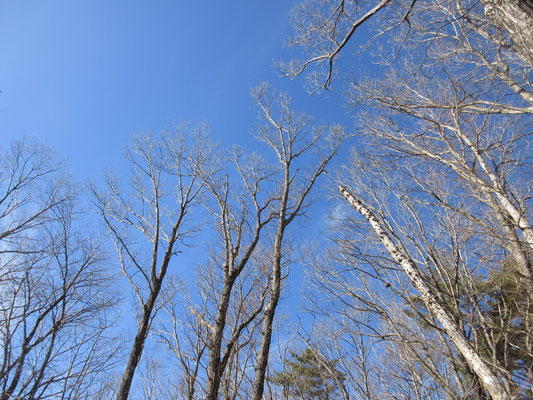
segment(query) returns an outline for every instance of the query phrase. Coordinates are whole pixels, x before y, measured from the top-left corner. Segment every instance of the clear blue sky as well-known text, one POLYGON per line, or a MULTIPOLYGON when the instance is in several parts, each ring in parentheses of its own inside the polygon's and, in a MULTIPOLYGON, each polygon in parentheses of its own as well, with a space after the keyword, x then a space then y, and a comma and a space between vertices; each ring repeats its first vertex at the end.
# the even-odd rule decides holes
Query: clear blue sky
POLYGON ((215 136, 223 138, 224 144, 245 143, 256 117, 249 96, 249 89, 264 80, 289 91, 298 109, 316 115, 318 121, 332 122, 342 118, 344 113, 328 94, 311 97, 306 95, 301 80, 293 81, 279 77, 272 65, 274 60, 295 54, 283 46, 290 32, 290 10, 299 0, 245 1, 120 1, 99 0, 91 1, 54 0, 42 1, 0 1, 0 126, 0 136, 4 145, 14 139, 31 136, 56 149, 61 156, 68 159, 76 177, 82 179, 98 176, 106 165, 119 165, 123 147, 131 134, 141 131, 156 132, 163 128, 171 128, 174 121, 208 122, 215 136))
MULTIPOLYGON (((78 0, 0 0, 0 147, 28 135, 57 150, 60 157, 66 158, 76 180, 98 179, 105 167, 110 166, 119 173, 124 164, 122 150, 131 135, 140 131, 157 132, 180 120, 209 123, 214 135, 227 145, 238 144, 250 146, 252 140, 249 134, 257 118, 249 96, 250 88, 266 81, 290 93, 296 109, 314 115, 318 122, 351 124, 345 113, 340 94, 307 95, 301 79, 293 81, 278 77, 272 61, 296 56, 296 52, 283 46, 291 32, 290 11, 300 0, 179 1, 101 0, 82 1, 78 0)), ((291 281, 281 310, 295 309, 303 274, 300 264, 291 268, 291 281)), ((306 235, 307 240, 326 228, 323 216, 312 220, 306 235)), ((180 276, 190 278, 194 270, 189 260, 182 266, 178 258, 176 271, 180 276)), ((189 250, 187 254, 204 255, 204 245, 189 250)))
MULTIPOLYGON (((0 128, 1 148, 13 140, 29 136, 57 150, 60 157, 66 158, 76 180, 99 179, 105 167, 110 166, 119 173, 124 164, 122 150, 131 135, 140 131, 157 132, 180 120, 209 123, 214 135, 227 145, 237 144, 251 146, 250 132, 257 118, 249 94, 250 88, 266 81, 290 93, 296 109, 314 115, 317 122, 350 124, 338 94, 307 95, 301 79, 293 81, 278 76, 272 61, 297 56, 293 49, 287 49, 284 44, 291 32, 290 11, 300 0, 179 1, 101 0, 83 1, 61 0, 34 1, 20 0, 14 1, 0 0, 0 128)), ((298 265, 290 271, 296 285, 288 293, 295 296, 302 280, 302 273, 298 265)), ((311 232, 318 234, 326 228, 323 216, 312 220, 311 232)), ((180 275, 190 275, 192 270, 179 268, 180 275)), ((205 249, 201 246, 190 251, 200 253, 205 249)))

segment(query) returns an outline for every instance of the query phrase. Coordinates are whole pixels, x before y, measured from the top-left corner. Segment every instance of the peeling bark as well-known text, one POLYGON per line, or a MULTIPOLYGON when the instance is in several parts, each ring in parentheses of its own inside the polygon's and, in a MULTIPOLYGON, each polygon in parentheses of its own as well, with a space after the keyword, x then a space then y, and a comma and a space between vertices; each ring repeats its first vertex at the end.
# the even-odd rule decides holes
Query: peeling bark
POLYGON ((372 212, 364 203, 357 199, 349 192, 340 185, 339 190, 343 196, 368 222, 388 252, 408 276, 412 284, 420 294, 427 308, 433 314, 472 370, 476 373, 484 387, 494 400, 510 399, 510 394, 502 381, 502 377, 483 360, 470 344, 462 331, 438 296, 424 279, 415 262, 396 245, 382 225, 372 212))
POLYGON ((512 38, 515 49, 522 59, 533 66, 533 0, 482 0, 486 17, 496 25, 506 30, 512 38))

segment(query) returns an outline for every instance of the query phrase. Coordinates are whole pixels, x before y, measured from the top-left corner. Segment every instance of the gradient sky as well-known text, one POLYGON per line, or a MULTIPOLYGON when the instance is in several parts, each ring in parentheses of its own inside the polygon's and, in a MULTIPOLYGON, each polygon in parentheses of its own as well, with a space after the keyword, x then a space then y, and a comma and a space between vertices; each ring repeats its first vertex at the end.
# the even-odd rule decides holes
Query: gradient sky
MULTIPOLYGON (((214 136, 226 145, 239 144, 249 148, 255 146, 250 134, 257 117, 249 94, 251 88, 265 81, 291 94, 294 109, 313 115, 317 123, 343 123, 349 130, 353 122, 346 113, 341 91, 309 96, 303 86, 303 79, 280 78, 272 63, 276 60, 289 59, 300 55, 293 49, 288 49, 284 44, 291 33, 290 11, 300 0, 176 1, 105 0, 77 1, 73 0, 17 1, 0 0, 0 136, 2 149, 14 140, 32 137, 56 150, 59 156, 65 160, 76 181, 99 180, 104 169, 110 165, 120 176, 127 165, 121 156, 130 136, 138 132, 158 132, 181 120, 210 124, 214 136)), ((292 267, 279 310, 280 317, 293 316, 303 299, 299 295, 304 279, 305 266, 295 262, 292 267)), ((300 241, 319 240, 327 229, 329 206, 321 183, 319 200, 309 212, 314 217, 306 222, 300 241)), ((196 237, 196 245, 173 260, 171 270, 192 284, 195 266, 206 257, 203 241, 196 237)), ((131 334, 135 325, 133 313, 126 310, 119 328, 131 334)), ((131 300, 131 291, 123 279, 125 300, 131 300)), ((298 224, 290 230, 303 228, 298 224)))
MULTIPOLYGON (((300 0, 195 1, 81 0, 14 1, 0 0, 0 129, 1 147, 26 136, 32 137, 56 150, 72 172, 75 180, 98 180, 108 165, 120 174, 126 165, 121 156, 130 136, 138 132, 157 132, 181 120, 205 122, 211 126, 213 135, 226 145, 255 146, 250 134, 257 117, 249 95, 251 88, 265 81, 290 93, 295 110, 314 115, 316 122, 353 124, 346 114, 340 92, 309 96, 303 86, 303 79, 291 80, 279 77, 272 62, 297 56, 296 52, 284 45, 291 32, 290 11, 300 0)), ((291 282, 286 293, 292 300, 283 304, 289 308, 296 303, 298 290, 303 280, 302 266, 294 265, 291 270, 291 282)), ((326 215, 329 207, 322 207, 319 217, 308 221, 306 239, 313 239, 327 228, 326 215)), ((194 269, 178 267, 180 276, 190 279, 194 269)), ((189 249, 186 257, 203 254, 204 246, 189 249)))
POLYGON ((67 159, 77 179, 95 178, 108 165, 120 168, 122 149, 131 134, 170 128, 177 121, 207 122, 212 128, 213 134, 226 144, 247 143, 250 131, 256 118, 249 95, 250 88, 264 81, 290 92, 297 110, 313 114, 319 122, 334 122, 346 116, 330 94, 307 96, 301 79, 293 81, 279 77, 272 61, 293 56, 294 51, 283 46, 290 33, 290 10, 299 0, 245 1, 209 1, 199 2, 163 0, 150 2, 133 0, 95 1, 50 0, 46 1, 0 1, 0 91, 0 134, 3 144, 27 136, 33 137, 57 150, 60 156, 67 159))

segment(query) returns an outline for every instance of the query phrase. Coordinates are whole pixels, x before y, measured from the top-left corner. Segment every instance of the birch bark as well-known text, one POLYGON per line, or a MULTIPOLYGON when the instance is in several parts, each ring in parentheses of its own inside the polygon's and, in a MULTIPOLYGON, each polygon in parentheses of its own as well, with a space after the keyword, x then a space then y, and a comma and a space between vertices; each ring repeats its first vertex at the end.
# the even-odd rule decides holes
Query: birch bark
POLYGON ((420 294, 427 307, 439 322, 468 364, 480 379, 484 387, 494 400, 504 400, 510 398, 510 393, 502 383, 502 379, 474 349, 467 340, 464 334, 440 300, 438 295, 425 281, 417 266, 408 254, 404 254, 392 239, 381 223, 364 203, 356 198, 344 187, 340 186, 339 190, 343 196, 368 222, 388 252, 404 271, 413 285, 420 294))

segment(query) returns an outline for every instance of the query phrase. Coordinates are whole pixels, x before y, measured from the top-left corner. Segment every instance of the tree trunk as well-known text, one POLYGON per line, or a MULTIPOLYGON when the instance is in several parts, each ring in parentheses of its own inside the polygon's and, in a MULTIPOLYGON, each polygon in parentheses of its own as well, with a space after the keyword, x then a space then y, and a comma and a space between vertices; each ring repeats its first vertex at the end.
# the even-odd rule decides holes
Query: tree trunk
POLYGON ((147 303, 143 305, 141 320, 128 361, 120 386, 116 399, 117 400, 127 400, 129 395, 133 378, 142 354, 146 338, 149 332, 150 325, 150 321, 155 303, 161 287, 161 282, 158 282, 149 297, 147 303))
POLYGON ((425 281, 414 261, 400 250, 368 207, 341 186, 339 189, 341 193, 350 204, 368 221, 388 252, 401 267, 409 278, 413 286, 417 289, 429 311, 433 314, 472 370, 476 373, 484 387, 494 400, 504 400, 510 398, 510 394, 498 375, 479 355, 470 344, 450 313, 425 281))
POLYGON ((482 0, 484 7, 486 17, 497 26, 506 30, 512 38, 515 49, 522 59, 533 66, 533 0, 482 0))
POLYGON ((254 375, 252 400, 261 400, 264 392, 264 385, 269 356, 273 327, 273 323, 277 306, 279 301, 281 290, 281 249, 283 238, 285 219, 285 213, 282 212, 275 244, 274 263, 273 267, 272 286, 269 301, 265 309, 262 336, 261 344, 254 375))
POLYGON ((224 367, 221 362, 221 349, 224 330, 226 323, 228 309, 234 280, 231 278, 225 282, 220 298, 217 318, 216 323, 211 333, 210 344, 210 349, 208 368, 207 372, 208 378, 206 397, 206 400, 217 400, 222 376, 224 371, 224 367))

